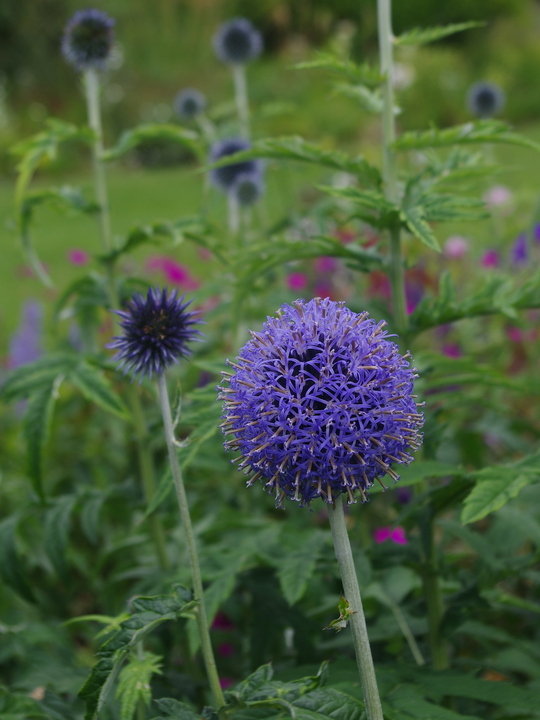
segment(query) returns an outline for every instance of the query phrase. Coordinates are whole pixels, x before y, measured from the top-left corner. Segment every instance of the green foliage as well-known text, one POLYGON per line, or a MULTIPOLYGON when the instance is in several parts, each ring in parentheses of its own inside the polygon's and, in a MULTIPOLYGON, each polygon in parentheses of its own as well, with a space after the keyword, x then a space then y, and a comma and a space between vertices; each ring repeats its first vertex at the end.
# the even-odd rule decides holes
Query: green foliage
POLYGON ((5 582, 30 603, 35 602, 35 595, 26 575, 22 561, 15 544, 15 536, 18 520, 17 516, 9 516, 0 523, 0 572, 5 582))
POLYGON ((428 28, 415 28, 396 37, 393 42, 397 45, 421 45, 439 40, 454 34, 470 29, 484 26, 486 23, 476 22, 464 22, 443 26, 439 26, 428 28))
POLYGON ((316 52, 315 59, 294 65, 295 69, 318 69, 325 70, 343 77, 353 83, 365 84, 374 87, 378 86, 382 80, 379 72, 367 64, 360 65, 349 59, 345 60, 329 53, 321 52, 316 52))
POLYGON ((197 158, 202 159, 204 155, 204 149, 199 140, 198 135, 194 132, 172 124, 148 124, 139 126, 122 134, 117 144, 103 153, 102 160, 109 161, 116 160, 124 155, 129 151, 146 141, 159 140, 165 140, 177 143, 189 149, 197 158))
POLYGON ((130 720, 134 717, 139 703, 149 707, 151 700, 150 682, 154 674, 161 674, 161 658, 148 652, 144 652, 140 655, 133 655, 119 673, 116 696, 121 702, 120 720, 130 720))

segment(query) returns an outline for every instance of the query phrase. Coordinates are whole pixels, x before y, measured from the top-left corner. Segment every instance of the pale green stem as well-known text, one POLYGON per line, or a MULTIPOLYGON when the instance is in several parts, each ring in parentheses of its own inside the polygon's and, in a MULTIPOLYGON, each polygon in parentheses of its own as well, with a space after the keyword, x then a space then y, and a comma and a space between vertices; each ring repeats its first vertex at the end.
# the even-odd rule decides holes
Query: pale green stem
POLYGON ((202 579, 196 545, 196 540, 192 525, 187 497, 175 446, 174 429, 165 376, 162 372, 157 378, 159 397, 170 464, 188 551, 194 594, 195 598, 199 601, 196 614, 203 658, 216 709, 219 711, 225 704, 224 698, 220 683, 210 638, 204 599, 202 579))
MULTIPOLYGON (((100 208, 99 217, 100 232, 103 250, 107 254, 112 248, 109 206, 105 167, 101 158, 103 151, 103 136, 101 118, 99 76, 96 70, 91 69, 84 72, 84 82, 87 104, 88 122, 95 135, 92 150, 95 195, 100 208)), ((153 460, 148 444, 147 431, 138 390, 135 386, 130 386, 127 391, 132 411, 140 469, 146 504, 150 503, 154 496, 156 488, 155 471, 153 460)), ((150 519, 150 528, 161 569, 167 569, 169 565, 165 545, 165 537, 160 517, 154 513, 150 519)), ((117 291, 113 265, 107 263, 107 276, 109 288, 109 300, 111 308, 119 308, 120 304, 117 291)))
POLYGON ((367 720, 384 720, 366 624, 354 562, 345 520, 343 504, 343 495, 340 495, 328 509, 335 552, 341 576, 345 598, 348 602, 352 613, 349 620, 364 699, 367 720))
MULTIPOLYGON (((383 78, 382 92, 383 96, 382 126, 383 142, 383 180, 385 197, 392 203, 398 203, 399 199, 397 173, 396 155, 392 146, 396 138, 394 106, 393 67, 393 36, 391 22, 391 0, 378 0, 378 30, 381 74, 383 78)), ((392 291, 392 300, 396 329, 399 335, 406 334, 408 325, 406 306, 403 263, 401 249, 399 218, 396 218, 394 226, 390 231, 390 249, 391 261, 390 276, 392 291)))
POLYGON ((236 63, 232 65, 233 76, 235 91, 235 98, 239 120, 242 135, 248 140, 250 136, 249 117, 249 106, 247 92, 247 86, 245 65, 240 63, 236 63))
POLYGON ((228 196, 228 225, 230 234, 234 237, 238 237, 240 226, 240 220, 239 203, 233 191, 229 191, 228 196))

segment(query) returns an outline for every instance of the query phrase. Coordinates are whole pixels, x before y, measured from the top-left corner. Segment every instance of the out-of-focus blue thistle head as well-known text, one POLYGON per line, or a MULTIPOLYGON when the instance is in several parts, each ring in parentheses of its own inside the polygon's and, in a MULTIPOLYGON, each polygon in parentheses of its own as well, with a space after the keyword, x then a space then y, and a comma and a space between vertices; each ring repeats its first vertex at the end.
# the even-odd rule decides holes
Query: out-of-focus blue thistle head
POLYGON ((467 106, 471 114, 484 119, 491 118, 501 111, 505 103, 505 95, 501 88, 494 83, 484 81, 473 84, 469 89, 467 95, 467 106))
POLYGON ((397 345, 388 339, 384 321, 376 324, 366 313, 356 314, 339 302, 317 298, 308 302, 297 300, 292 306, 283 305, 276 318, 268 318, 260 333, 254 333, 231 365, 236 374, 225 373, 221 396, 224 401, 223 432, 233 436, 225 445, 240 452, 240 469, 250 476, 248 486, 259 478, 280 506, 284 497, 305 504, 318 497, 330 503, 341 493, 347 493, 349 502, 355 502, 355 493, 359 493, 363 501, 367 500, 366 492, 380 476, 387 474, 396 481, 399 477, 391 467, 394 463, 407 464, 413 460, 408 450, 417 448, 422 439, 423 416, 418 410, 413 391, 413 381, 417 376, 406 355, 402 357, 397 345))
POLYGON ((110 55, 114 40, 114 29, 115 21, 105 13, 96 9, 85 9, 76 12, 66 25, 62 42, 62 52, 67 61, 79 71, 94 69, 103 69, 110 55))
POLYGON ((218 58, 225 63, 234 64, 243 64, 251 61, 255 59, 261 54, 263 47, 262 37, 260 32, 254 27, 250 21, 244 18, 235 18, 221 25, 218 29, 213 38, 213 44, 214 50, 218 58))
POLYGON ((205 111, 207 104, 206 98, 203 93, 195 89, 187 88, 178 93, 173 104, 174 110, 181 119, 187 120, 191 120, 205 111))
POLYGON ((510 253, 511 262, 517 266, 522 265, 526 265, 528 261, 528 238, 526 233, 520 233, 516 238, 512 246, 510 253))
POLYGON ((125 311, 115 311, 121 318, 120 325, 124 331, 122 335, 115 337, 107 347, 118 350, 114 358, 127 371, 131 371, 142 377, 163 374, 167 368, 190 354, 188 343, 198 338, 200 332, 193 327, 201 321, 195 319, 196 313, 187 311, 190 302, 184 302, 184 296, 178 297, 176 289, 170 292, 165 288, 149 288, 146 298, 138 292, 132 297, 125 311))
POLYGON ((255 171, 242 173, 237 176, 230 192, 232 193, 240 206, 251 206, 259 200, 264 191, 264 185, 261 171, 255 171))
POLYGON ((14 334, 10 337, 9 346, 8 365, 10 369, 14 369, 40 358, 43 352, 43 307, 40 302, 33 300, 29 300, 24 303, 21 322, 14 334))
MULTIPOLYGON (((262 170, 262 161, 258 160, 243 160, 236 163, 217 168, 213 168, 210 172, 210 179, 215 186, 227 193, 231 190, 240 176, 248 174, 261 174, 262 170)), ((209 163, 214 163, 228 156, 238 152, 251 149, 251 145, 249 141, 241 138, 228 138, 217 141, 212 145, 209 156, 209 163)))

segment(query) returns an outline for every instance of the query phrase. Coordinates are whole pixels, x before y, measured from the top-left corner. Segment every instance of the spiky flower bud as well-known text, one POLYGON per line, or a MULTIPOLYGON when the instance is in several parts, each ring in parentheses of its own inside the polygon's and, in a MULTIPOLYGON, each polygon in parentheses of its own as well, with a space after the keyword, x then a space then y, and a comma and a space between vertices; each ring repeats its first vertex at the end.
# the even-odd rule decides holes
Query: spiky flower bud
POLYGON ((178 297, 176 289, 169 293, 167 288, 150 288, 145 299, 140 293, 136 293, 128 304, 127 311, 114 311, 122 318, 120 325, 124 331, 123 335, 115 337, 107 347, 118 350, 114 358, 126 371, 131 371, 141 376, 161 375, 167 368, 190 354, 188 343, 196 339, 201 334, 193 326, 201 322, 195 318, 195 313, 187 311, 190 301, 184 303, 184 296, 178 297))
POLYGON ((174 109, 177 115, 182 119, 187 120, 191 120, 205 111, 207 104, 206 98, 203 93, 195 89, 187 88, 178 93, 174 101, 174 109))
POLYGON ((240 206, 249 206, 257 202, 262 195, 264 190, 262 174, 258 172, 239 173, 231 189, 231 191, 240 206))
POLYGON ((263 46, 261 33, 254 27, 250 21, 244 18, 235 18, 221 25, 218 29, 213 38, 213 44, 214 50, 217 56, 222 62, 232 64, 243 64, 251 61, 255 59, 261 54, 263 46))
POLYGON ((306 505, 317 497, 331 503, 340 493, 347 493, 348 502, 355 502, 356 491, 365 502, 367 490, 385 473, 396 481, 399 477, 391 467, 394 463, 407 464, 413 460, 408 450, 417 448, 422 438, 420 431, 424 419, 412 394, 415 371, 410 366, 408 355, 402 356, 396 344, 387 339, 384 321, 377 324, 365 314, 356 314, 339 302, 317 298, 308 302, 299 300, 291 305, 283 305, 276 318, 268 318, 260 333, 254 333, 232 365, 236 374, 223 373, 228 386, 220 387, 224 402, 223 431, 233 436, 225 446, 240 451, 240 469, 251 476, 248 485, 260 478, 268 490, 275 493, 277 505, 286 497, 306 505))
POLYGON ((62 52, 67 61, 79 71, 94 69, 103 69, 110 55, 114 40, 114 29, 115 21, 102 11, 95 9, 84 9, 76 12, 65 27, 62 43, 62 52))
MULTIPOLYGON (((256 175, 262 173, 262 162, 259 160, 245 160, 235 163, 210 170, 210 179, 214 185, 225 192, 229 192, 233 187, 239 177, 247 174, 252 175, 256 175)), ((248 141, 241 138, 228 138, 217 141, 212 145, 209 156, 209 163, 214 163, 221 159, 238 152, 251 149, 251 145, 248 141)))
POLYGON ((472 114, 480 118, 487 119, 493 117, 503 109, 505 102, 505 95, 501 88, 494 83, 488 82, 478 82, 471 86, 467 94, 467 107, 472 114))

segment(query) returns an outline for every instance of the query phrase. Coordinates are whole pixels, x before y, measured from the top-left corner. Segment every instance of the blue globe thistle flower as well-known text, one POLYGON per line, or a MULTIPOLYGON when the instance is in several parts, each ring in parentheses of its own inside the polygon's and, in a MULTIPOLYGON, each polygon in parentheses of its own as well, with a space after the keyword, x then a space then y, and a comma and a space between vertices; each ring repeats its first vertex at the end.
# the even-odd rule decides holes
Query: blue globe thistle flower
POLYGON ((120 366, 141 376, 161 375, 170 366, 178 362, 180 358, 188 356, 191 352, 187 344, 200 336, 200 332, 193 327, 201 321, 194 319, 195 313, 187 311, 190 301, 184 303, 184 296, 178 297, 176 289, 169 293, 167 288, 150 288, 145 299, 140 293, 136 293, 130 301, 126 311, 114 311, 122 318, 120 325, 124 331, 123 335, 115 337, 107 347, 118 350, 113 359, 120 362, 120 366))
POLYGON ((214 50, 217 56, 222 62, 232 64, 243 64, 255 59, 261 54, 263 47, 262 37, 260 32, 254 27, 250 21, 244 18, 235 18, 221 25, 218 29, 213 38, 213 44, 214 50))
POLYGON ((115 21, 102 11, 95 9, 84 9, 76 12, 66 25, 62 42, 62 52, 67 61, 80 71, 92 69, 103 69, 110 54, 114 40, 114 29, 115 21))
POLYGON ((181 118, 185 120, 190 120, 194 118, 205 111, 207 104, 206 98, 203 93, 195 89, 187 88, 177 94, 173 104, 176 114, 181 118))
POLYGON ((512 263, 517 266, 522 265, 526 265, 528 261, 528 239, 526 233, 520 233, 515 240, 510 251, 510 258, 512 263))
POLYGON ((391 467, 393 463, 407 464, 413 460, 408 451, 417 448, 422 438, 420 433, 423 417, 412 394, 415 370, 409 366, 408 355, 402 356, 396 344, 387 339, 384 320, 377 324, 365 314, 355 314, 340 302, 317 298, 308 302, 298 300, 291 305, 283 305, 276 318, 268 318, 260 333, 254 333, 231 366, 235 368, 235 374, 223 373, 228 386, 220 387, 224 401, 223 432, 234 436, 224 446, 240 451, 240 469, 251 476, 248 486, 259 478, 268 490, 275 493, 278 506, 286 498, 306 504, 319 497, 330 504, 340 493, 347 493, 349 504, 357 491, 365 502, 366 492, 381 475, 387 474, 396 481, 399 477, 391 467))
MULTIPOLYGON (((245 160, 222 167, 215 168, 210 171, 210 179, 214 185, 225 192, 229 192, 233 187, 239 177, 246 174, 254 175, 262 173, 262 162, 259 160, 245 160)), ((209 163, 214 163, 223 158, 238 152, 251 149, 251 145, 249 141, 241 138, 229 138, 217 141, 212 145, 209 156, 209 163)))
POLYGON ((478 117, 486 119, 494 116, 501 111, 505 103, 505 95, 501 88, 494 83, 488 82, 479 82, 472 85, 467 94, 467 106, 470 112, 478 117))
POLYGON ((232 186, 231 191, 235 197, 239 205, 244 206, 250 206, 259 200, 264 191, 263 180, 261 172, 240 173, 236 178, 232 186))

